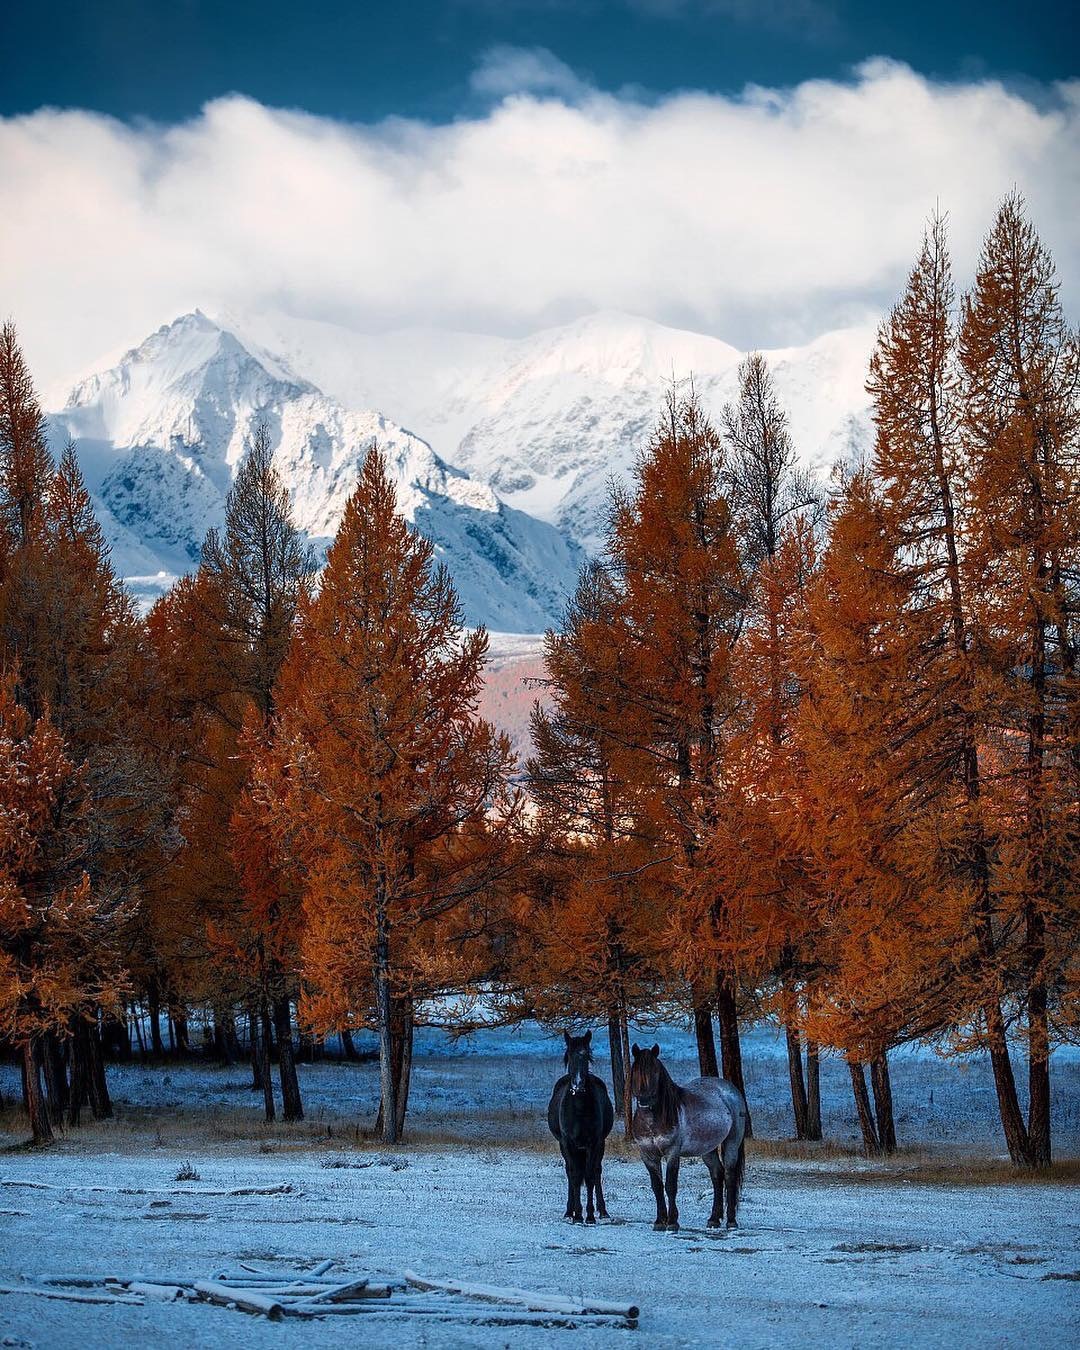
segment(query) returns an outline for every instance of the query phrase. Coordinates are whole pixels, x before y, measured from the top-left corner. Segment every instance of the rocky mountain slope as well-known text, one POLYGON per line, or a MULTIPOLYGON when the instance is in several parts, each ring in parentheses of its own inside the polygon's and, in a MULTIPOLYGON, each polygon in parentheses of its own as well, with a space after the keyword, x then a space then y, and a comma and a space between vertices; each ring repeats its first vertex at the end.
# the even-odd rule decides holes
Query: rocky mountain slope
MULTIPOLYGON (((291 364, 349 406, 381 405, 473 477, 490 484, 504 501, 552 524, 589 551, 598 547, 602 510, 610 477, 625 477, 652 432, 673 379, 682 388, 692 380, 708 411, 718 419, 725 403, 736 397, 740 352, 720 340, 616 312, 603 312, 517 340, 418 330, 371 337, 327 324, 265 314, 236 318, 238 329, 288 357, 291 364)), ((866 326, 833 331, 805 346, 766 352, 803 463, 824 480, 838 460, 853 456, 870 443, 870 424, 864 384, 874 331, 866 326)))
MULTIPOLYGON (((740 352, 720 340, 609 311, 519 339, 415 330, 374 336, 280 314, 236 315, 216 321, 197 310, 164 326, 110 367, 79 382, 53 420, 56 439, 75 438, 121 573, 147 596, 196 563, 205 530, 221 521, 226 493, 257 421, 267 421, 298 522, 318 545, 330 541, 368 446, 377 441, 391 461, 403 512, 433 542, 455 577, 469 621, 507 632, 537 632, 557 620, 585 553, 598 549, 609 481, 626 476, 655 426, 667 389, 690 380, 715 417, 736 393, 740 352)), ((805 347, 767 352, 803 463, 824 478, 837 460, 855 455, 870 442, 870 426, 863 383, 873 332, 856 327, 828 334, 805 347)))
POLYGON ((254 344, 246 343, 196 310, 161 328, 114 366, 79 383, 53 421, 55 439, 74 438, 120 572, 146 595, 197 563, 206 528, 222 522, 226 494, 257 422, 268 422, 278 467, 291 494, 296 521, 318 546, 329 544, 369 446, 377 442, 390 462, 402 511, 433 543, 455 577, 468 621, 510 631, 538 631, 555 619, 580 567, 581 551, 556 528, 502 502, 490 486, 445 463, 428 444, 374 411, 350 411, 254 344))

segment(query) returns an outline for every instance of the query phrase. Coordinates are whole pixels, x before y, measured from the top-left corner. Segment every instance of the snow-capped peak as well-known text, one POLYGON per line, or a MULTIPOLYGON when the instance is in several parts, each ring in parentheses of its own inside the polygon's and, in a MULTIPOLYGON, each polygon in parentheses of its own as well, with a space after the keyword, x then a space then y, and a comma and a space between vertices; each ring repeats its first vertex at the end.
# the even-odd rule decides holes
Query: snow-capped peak
POLYGON ((581 562, 579 551, 556 530, 502 504, 490 485, 446 464, 427 443, 374 410, 350 411, 290 370, 289 365, 196 310, 162 326, 112 367, 81 380, 54 421, 58 438, 74 438, 120 569, 125 575, 153 579, 149 592, 161 589, 161 578, 194 567, 207 528, 221 524, 227 493, 257 424, 267 425, 279 471, 290 492, 295 520, 318 545, 325 546, 333 535, 369 448, 378 443, 397 482, 399 507, 435 544, 456 578, 468 618, 509 631, 537 631, 555 619, 581 562))

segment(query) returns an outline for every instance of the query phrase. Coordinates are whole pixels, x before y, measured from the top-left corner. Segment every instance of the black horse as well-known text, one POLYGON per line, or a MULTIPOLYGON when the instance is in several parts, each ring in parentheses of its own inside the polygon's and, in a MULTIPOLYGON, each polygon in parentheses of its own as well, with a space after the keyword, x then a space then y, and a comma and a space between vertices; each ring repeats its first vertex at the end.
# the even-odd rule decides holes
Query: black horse
POLYGON ((577 1222, 582 1222, 581 1186, 584 1181, 587 1191, 586 1223, 595 1224, 597 1212, 602 1219, 608 1217, 602 1189, 602 1163, 606 1138, 613 1128, 614 1112, 605 1082, 590 1073, 591 1035, 590 1031, 576 1038, 564 1031, 565 1046, 564 1063, 568 1071, 555 1084, 548 1109, 549 1129, 559 1142, 566 1169, 568 1194, 565 1218, 577 1222), (594 1213, 594 1191, 597 1209, 594 1213))

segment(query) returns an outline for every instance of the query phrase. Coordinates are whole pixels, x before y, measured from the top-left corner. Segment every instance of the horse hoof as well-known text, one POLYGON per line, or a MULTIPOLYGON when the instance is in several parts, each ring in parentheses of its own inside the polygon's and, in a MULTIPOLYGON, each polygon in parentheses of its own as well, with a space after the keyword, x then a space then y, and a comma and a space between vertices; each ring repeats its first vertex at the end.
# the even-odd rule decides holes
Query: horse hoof
POLYGON ((723 1225, 721 1220, 710 1218, 707 1222, 706 1229, 720 1229, 723 1225))
POLYGON ((735 1220, 728 1221, 726 1226, 728 1230, 735 1230, 738 1226, 735 1220))
POLYGON ((667 1225, 665 1221, 658 1220, 653 1223, 653 1231, 662 1232, 667 1230, 667 1225))
POLYGON ((674 1233, 678 1233, 680 1226, 677 1221, 667 1224, 667 1231, 674 1233))
POLYGON ((596 1218, 593 1216, 587 1216, 584 1222, 588 1225, 596 1225, 596 1218))

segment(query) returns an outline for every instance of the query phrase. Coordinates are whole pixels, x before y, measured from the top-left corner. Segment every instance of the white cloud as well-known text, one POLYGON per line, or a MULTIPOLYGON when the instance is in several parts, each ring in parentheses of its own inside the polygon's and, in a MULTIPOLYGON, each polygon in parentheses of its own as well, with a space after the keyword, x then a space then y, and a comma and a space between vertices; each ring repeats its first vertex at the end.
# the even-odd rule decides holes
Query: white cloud
POLYGON ((529 93, 555 96, 574 103, 592 93, 590 87, 566 64, 544 47, 524 48, 507 45, 496 45, 485 52, 470 79, 470 86, 474 92, 486 97, 500 99, 514 94, 529 93))
POLYGON ((46 110, 0 123, 0 312, 14 315, 42 383, 67 375, 188 308, 229 309, 272 305, 369 329, 421 323, 512 333, 602 307, 616 307, 712 332, 740 345, 799 340, 886 304, 901 285, 935 200, 950 211, 959 271, 969 270, 998 200, 1020 186, 1064 276, 1066 303, 1075 303, 1080 272, 1077 206, 1080 201, 1080 81, 1061 87, 1039 106, 995 83, 937 85, 892 62, 871 61, 848 83, 812 81, 787 91, 748 89, 740 98, 688 93, 649 103, 582 90, 539 53, 517 66, 505 55, 481 68, 479 86, 506 97, 482 115, 438 127, 399 119, 362 127, 264 107, 239 96, 214 101, 194 120, 174 127, 126 126, 94 114, 46 110))

